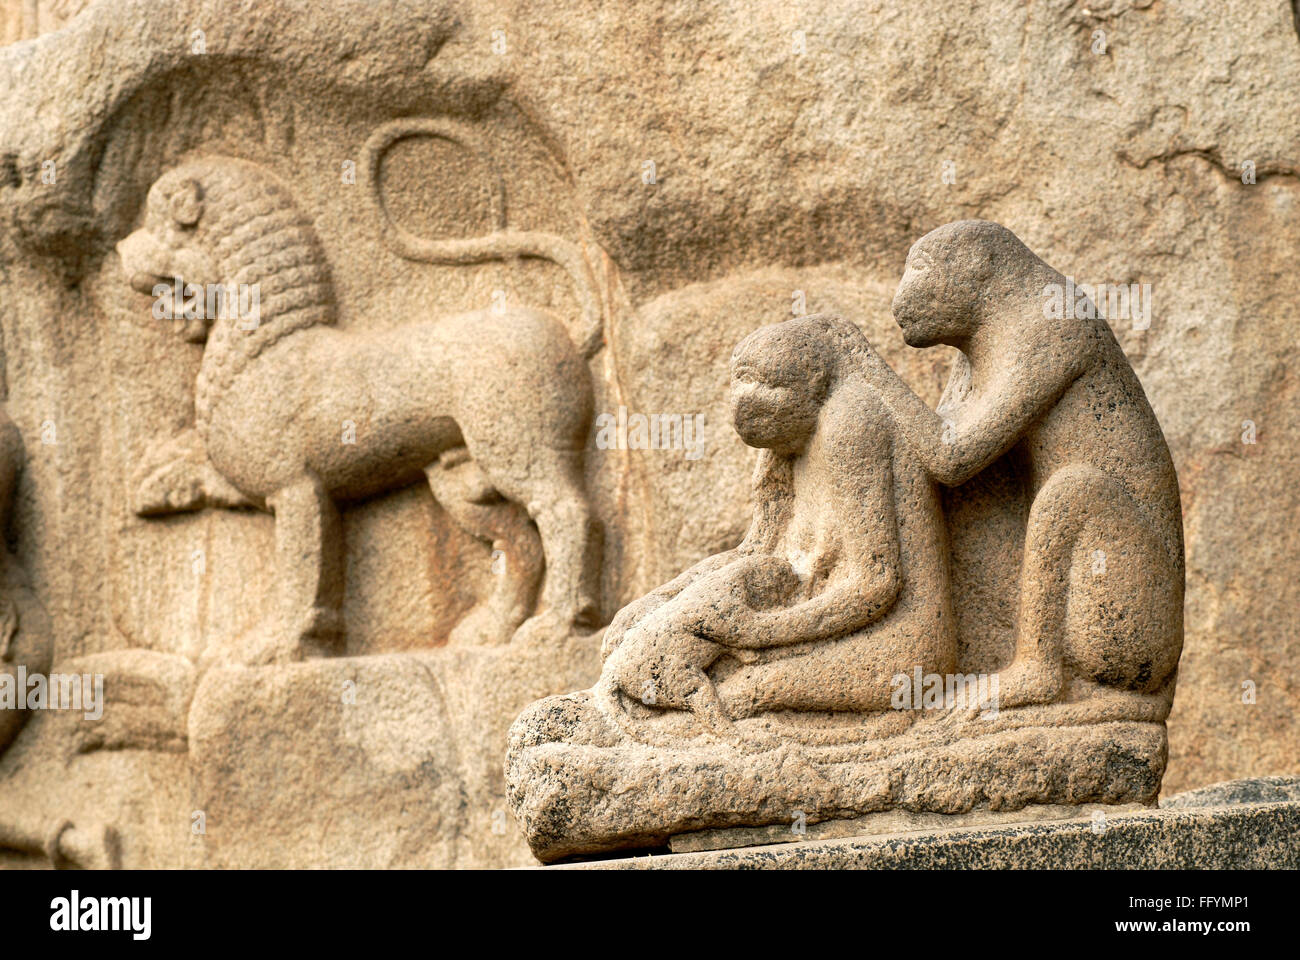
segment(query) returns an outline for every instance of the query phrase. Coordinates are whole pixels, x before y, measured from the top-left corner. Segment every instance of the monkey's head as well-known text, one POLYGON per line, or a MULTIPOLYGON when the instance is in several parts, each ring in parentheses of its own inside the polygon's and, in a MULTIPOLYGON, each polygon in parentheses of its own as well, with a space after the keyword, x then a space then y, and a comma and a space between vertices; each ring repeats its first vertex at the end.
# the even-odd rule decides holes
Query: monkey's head
POLYGON ((733 423, 742 440, 752 447, 770 449, 779 454, 792 455, 801 451, 817 427, 819 410, 857 353, 868 348, 865 339, 855 325, 834 317, 812 315, 763 327, 746 337, 734 350, 731 361, 731 403, 733 423))
POLYGON ((1028 282, 1028 275, 1043 263, 1006 227, 987 221, 972 220, 949 223, 926 234, 911 247, 891 308, 909 346, 924 347, 942 343, 960 347, 981 323, 998 313, 992 307, 1013 290, 1028 282))

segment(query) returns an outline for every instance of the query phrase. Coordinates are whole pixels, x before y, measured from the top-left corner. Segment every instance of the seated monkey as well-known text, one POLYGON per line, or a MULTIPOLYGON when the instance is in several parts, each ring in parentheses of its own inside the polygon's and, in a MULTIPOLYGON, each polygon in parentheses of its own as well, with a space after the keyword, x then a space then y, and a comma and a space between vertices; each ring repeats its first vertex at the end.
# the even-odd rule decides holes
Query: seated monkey
POLYGON ((960 485, 1002 456, 1011 455, 1032 499, 1024 542, 1016 648, 1013 662, 999 674, 1001 707, 1054 702, 1064 697, 1069 679, 1145 694, 1160 690, 1176 669, 1182 644, 1183 545, 1177 480, 1166 443, 1142 388, 1104 318, 1052 318, 1043 307, 1049 290, 1064 289, 1065 278, 1040 259, 1005 227, 984 221, 964 221, 937 228, 912 246, 893 304, 893 314, 910 346, 952 345, 960 351, 937 412, 931 410, 877 357, 866 358, 909 446, 933 478, 949 486, 960 485))
POLYGON ((935 488, 895 431, 893 419, 868 378, 870 347, 856 326, 836 318, 809 316, 762 328, 745 339, 733 353, 731 396, 734 426, 745 443, 761 449, 755 476, 753 523, 739 547, 707 559, 619 613, 605 634, 606 659, 598 692, 623 695, 658 708, 691 710, 712 733, 735 740, 732 719, 771 710, 877 711, 890 707, 891 677, 919 666, 926 672, 950 672, 955 659, 955 635, 949 599, 946 540, 935 488), (727 656, 734 660, 729 673, 718 662, 727 656))

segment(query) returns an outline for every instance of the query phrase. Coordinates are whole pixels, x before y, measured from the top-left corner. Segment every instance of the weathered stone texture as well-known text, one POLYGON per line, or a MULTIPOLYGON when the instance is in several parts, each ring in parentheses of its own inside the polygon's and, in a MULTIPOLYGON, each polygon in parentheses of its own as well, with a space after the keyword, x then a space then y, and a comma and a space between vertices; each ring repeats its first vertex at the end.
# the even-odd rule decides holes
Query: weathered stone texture
MULTIPOLYGON (((837 314, 856 324, 885 361, 934 407, 954 352, 908 348, 889 310, 910 244, 939 224, 973 217, 1004 223, 1049 263, 1082 282, 1151 284, 1150 328, 1110 322, 1163 430, 1177 471, 1186 547, 1185 637, 1168 734, 1167 793, 1238 777, 1295 773, 1300 764, 1300 690, 1295 671, 1300 584, 1297 323, 1300 319, 1300 110, 1300 25, 1290 0, 1096 0, 1087 4, 976 0, 932 5, 896 0, 737 3, 660 0, 618 7, 542 2, 287 0, 0 0, 0 257, 0 326, 7 413, 23 443, 10 519, 3 581, 19 604, 18 658, 38 667, 47 634, 56 671, 88 664, 124 693, 98 732, 66 716, 35 715, 0 759, 0 840, 36 855, 62 821, 76 821, 64 844, 95 866, 119 856, 125 865, 337 861, 349 836, 368 863, 531 863, 522 838, 492 833, 507 725, 532 699, 593 684, 599 671, 592 625, 745 534, 754 455, 729 428, 726 361, 743 336, 797 312, 837 314), (556 658, 529 674, 527 657, 498 673, 489 699, 473 657, 498 658, 454 630, 489 606, 498 626, 540 608, 501 601, 490 543, 425 483, 401 484, 361 504, 342 499, 323 606, 342 612, 286 632, 275 517, 257 504, 230 510, 229 490, 188 458, 202 350, 150 316, 149 296, 132 291, 117 245, 147 224, 149 192, 170 170, 210 157, 237 157, 283 185, 319 240, 340 331, 376 339, 406 324, 506 306, 551 313, 582 356, 587 307, 598 302, 603 346, 583 361, 592 412, 704 414, 704 453, 599 449, 589 429, 581 464, 583 501, 599 529, 599 615, 535 625, 528 642, 553 640, 556 658), (403 657, 440 657, 444 693, 413 700, 377 679, 389 744, 356 747, 395 778, 422 777, 391 757, 426 734, 439 771, 438 812, 415 838, 386 839, 354 789, 341 827, 309 825, 257 853, 201 841, 191 830, 195 799, 237 767, 252 778, 263 761, 198 719, 227 717, 212 703, 192 716, 206 670, 273 670, 305 638, 348 658, 288 666, 284 678, 249 680, 257 697, 308 691, 289 713, 308 725, 314 688, 403 657), (433 244, 482 238, 503 224, 559 240, 547 253, 448 263, 446 249, 402 247, 398 228, 433 244), (405 118, 454 120, 466 141, 414 135, 389 144, 367 189, 367 144, 386 123, 405 118), (159 518, 140 510, 139 470, 166 452, 164 478, 195 510, 159 518), (426 710, 451 710, 465 743, 454 762, 426 710)), ((984 599, 988 667, 1011 654, 1021 518, 987 511, 1006 481, 997 464, 947 509, 950 524, 982 523, 984 545, 953 543, 953 596, 984 599)), ((324 761, 355 728, 321 723, 295 747, 324 761)), ((533 504, 516 491, 499 520, 518 535, 533 504)), ((253 743, 302 734, 239 716, 253 743)), ((449 488, 471 492, 477 475, 448 460, 449 488)), ((588 551, 565 582, 592 580, 588 551)), ((529 574, 516 593, 546 588, 529 574)))

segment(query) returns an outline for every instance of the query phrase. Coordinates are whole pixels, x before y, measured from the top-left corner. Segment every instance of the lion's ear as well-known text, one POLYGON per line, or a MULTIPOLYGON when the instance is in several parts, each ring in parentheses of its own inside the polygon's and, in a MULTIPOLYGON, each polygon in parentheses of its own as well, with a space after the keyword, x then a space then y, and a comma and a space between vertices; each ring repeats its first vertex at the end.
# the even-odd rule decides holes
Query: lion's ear
POLYGON ((203 193, 202 186, 195 180, 189 179, 180 184, 170 200, 170 213, 176 223, 182 226, 191 227, 198 223, 203 211, 203 193))

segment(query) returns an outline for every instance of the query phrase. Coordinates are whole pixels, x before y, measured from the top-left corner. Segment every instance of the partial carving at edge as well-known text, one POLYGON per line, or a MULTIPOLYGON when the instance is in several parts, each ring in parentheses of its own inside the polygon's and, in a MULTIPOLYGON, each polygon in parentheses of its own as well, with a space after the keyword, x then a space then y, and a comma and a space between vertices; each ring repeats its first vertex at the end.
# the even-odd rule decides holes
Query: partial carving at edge
MULTIPOLYGON (((54 653, 50 619, 9 553, 0 546, 0 651, 0 756, 10 747, 29 719, 27 699, 31 681, 40 676, 49 696, 54 695, 50 674, 54 653)), ((56 868, 73 867, 117 868, 120 864, 120 845, 116 830, 108 824, 82 828, 63 818, 47 829, 36 828, 0 813, 0 847, 44 857, 56 868)), ((9 527, 15 485, 26 458, 20 433, 0 405, 0 532, 9 527)))
MULTIPOLYGON (((0 570, 3 574, 0 589, 0 683, 6 687, 9 695, 21 694, 24 700, 14 709, 6 703, 0 710, 0 755, 9 746, 25 724, 28 714, 23 708, 26 690, 17 690, 19 672, 28 675, 47 674, 53 658, 53 646, 49 620, 39 602, 27 587, 13 557, 1 547, 0 570)), ((10 521, 14 491, 25 457, 21 435, 0 405, 0 531, 6 530, 10 521)))

